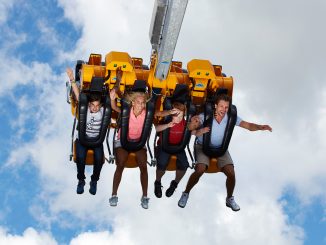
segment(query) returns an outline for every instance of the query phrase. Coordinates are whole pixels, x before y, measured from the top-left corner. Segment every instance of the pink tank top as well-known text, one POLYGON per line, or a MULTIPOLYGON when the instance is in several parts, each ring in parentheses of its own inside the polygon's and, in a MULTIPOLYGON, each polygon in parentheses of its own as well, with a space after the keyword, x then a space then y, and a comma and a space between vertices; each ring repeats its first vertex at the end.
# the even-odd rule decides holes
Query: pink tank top
MULTIPOLYGON (((144 109, 141 113, 141 114, 136 117, 132 109, 130 110, 129 125, 128 136, 128 140, 137 140, 141 138, 142 131, 145 119, 146 113, 146 109, 144 109)), ((119 130, 117 139, 120 139, 120 130, 119 130)))

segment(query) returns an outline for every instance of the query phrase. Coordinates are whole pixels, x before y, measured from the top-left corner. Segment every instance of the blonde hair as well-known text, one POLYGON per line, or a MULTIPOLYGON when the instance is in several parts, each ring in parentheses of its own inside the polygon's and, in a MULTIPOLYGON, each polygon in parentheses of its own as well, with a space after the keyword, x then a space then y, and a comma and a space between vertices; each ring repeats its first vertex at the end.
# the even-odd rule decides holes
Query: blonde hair
POLYGON ((126 101, 130 104, 132 102, 137 98, 135 97, 143 97, 146 102, 149 100, 148 95, 147 93, 141 92, 128 92, 130 93, 126 93, 125 97, 126 101))

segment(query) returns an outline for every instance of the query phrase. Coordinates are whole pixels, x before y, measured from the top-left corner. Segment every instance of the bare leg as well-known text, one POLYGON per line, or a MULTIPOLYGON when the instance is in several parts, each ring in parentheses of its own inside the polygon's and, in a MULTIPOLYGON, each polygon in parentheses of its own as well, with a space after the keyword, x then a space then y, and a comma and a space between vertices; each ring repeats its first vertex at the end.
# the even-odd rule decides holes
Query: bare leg
POLYGON ((176 170, 176 173, 175 182, 179 183, 181 179, 182 179, 186 172, 186 170, 176 170))
POLYGON ((124 166, 128 158, 128 152, 123 149, 123 148, 120 147, 116 149, 116 169, 114 174, 112 191, 112 195, 117 195, 117 191, 119 186, 124 168, 124 166))
POLYGON ((165 173, 165 171, 160 170, 156 169, 156 181, 161 182, 161 179, 162 177, 165 173))
POLYGON ((195 171, 193 172, 189 178, 185 191, 187 193, 189 193, 193 187, 197 184, 201 176, 202 176, 206 169, 206 165, 201 163, 197 163, 199 164, 196 164, 195 171))
POLYGON ((136 157, 137 161, 140 171, 140 179, 142 188, 143 196, 147 197, 148 184, 148 180, 147 163, 147 154, 145 149, 142 149, 136 152, 136 157))
POLYGON ((227 177, 226 182, 227 198, 233 196, 233 193, 235 186, 236 181, 235 176, 234 166, 231 164, 224 166, 222 169, 223 172, 226 176, 227 177))

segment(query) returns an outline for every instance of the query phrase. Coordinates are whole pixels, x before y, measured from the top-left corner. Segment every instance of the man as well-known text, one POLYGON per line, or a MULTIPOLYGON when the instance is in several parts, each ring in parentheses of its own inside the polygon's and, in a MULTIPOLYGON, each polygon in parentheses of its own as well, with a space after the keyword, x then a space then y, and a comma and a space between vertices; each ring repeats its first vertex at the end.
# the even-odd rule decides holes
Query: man
MULTIPOLYGON (((200 178, 206 170, 210 162, 210 158, 204 154, 202 149, 203 139, 203 135, 211 130, 211 145, 218 148, 222 143, 228 119, 227 113, 230 105, 231 99, 229 96, 222 94, 217 97, 215 104, 215 108, 214 119, 211 128, 205 127, 193 131, 193 134, 196 135, 196 143, 194 147, 197 162, 194 171, 189 178, 186 188, 181 197, 178 203, 179 207, 183 208, 186 206, 190 191, 198 182, 200 178)), ((235 174, 233 162, 228 150, 227 150, 224 155, 218 158, 218 165, 221 170, 227 177, 226 182, 227 195, 226 200, 226 206, 230 208, 234 211, 239 211, 240 209, 239 205, 235 201, 233 195, 235 184, 235 174)), ((272 131, 272 128, 268 125, 260 125, 244 121, 238 116, 235 124, 250 131, 265 130, 272 131)), ((193 123, 196 123, 199 127, 203 125, 204 119, 204 114, 200 114, 197 118, 197 122, 194 119, 193 123)))
MULTIPOLYGON (((97 190, 97 182, 99 178, 103 163, 104 153, 103 148, 103 144, 97 147, 89 147, 82 145, 80 141, 77 138, 76 143, 76 151, 77 173, 78 183, 76 193, 81 195, 84 191, 85 181, 85 165, 88 148, 94 151, 94 162, 93 173, 91 177, 90 186, 89 192, 93 195, 95 195, 97 190)), ((97 137, 100 133, 101 124, 103 116, 103 107, 101 103, 101 97, 93 94, 89 96, 89 100, 87 112, 86 131, 86 135, 91 138, 93 137, 97 137)), ((71 68, 67 68, 66 72, 70 80, 73 92, 78 103, 80 92, 75 80, 73 72, 71 68)))

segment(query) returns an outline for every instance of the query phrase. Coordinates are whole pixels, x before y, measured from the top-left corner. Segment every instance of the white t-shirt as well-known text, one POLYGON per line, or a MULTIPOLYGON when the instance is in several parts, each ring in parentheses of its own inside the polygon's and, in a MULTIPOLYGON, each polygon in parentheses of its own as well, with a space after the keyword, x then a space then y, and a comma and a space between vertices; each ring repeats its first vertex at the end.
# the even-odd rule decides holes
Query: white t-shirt
POLYGON ((86 130, 86 135, 89 137, 96 137, 98 136, 100 132, 103 115, 103 107, 101 107, 99 111, 95 113, 91 113, 89 108, 87 109, 87 113, 86 130))
MULTIPOLYGON (((211 142, 212 146, 219 148, 222 144, 225 131, 228 119, 228 115, 226 114, 222 120, 221 123, 218 123, 213 117, 213 121, 210 131, 211 129, 211 142)), ((204 119, 204 113, 199 114, 201 125, 203 125, 204 119)), ((197 136, 197 141, 199 144, 203 144, 203 136, 199 136, 198 138, 197 136)), ((240 117, 237 117, 236 124, 238 127, 242 120, 240 117)))

